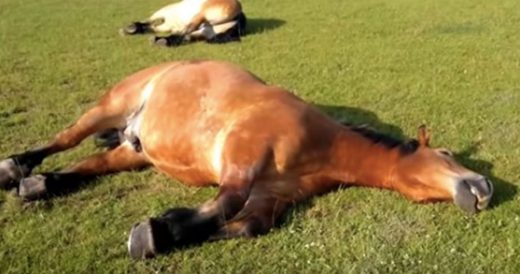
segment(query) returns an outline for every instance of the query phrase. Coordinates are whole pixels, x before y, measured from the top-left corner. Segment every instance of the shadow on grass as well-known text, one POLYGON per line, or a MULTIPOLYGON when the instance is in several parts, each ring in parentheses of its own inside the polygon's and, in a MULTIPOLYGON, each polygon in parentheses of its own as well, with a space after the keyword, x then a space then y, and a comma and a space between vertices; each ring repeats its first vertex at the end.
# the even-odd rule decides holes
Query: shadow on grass
POLYGON ((516 195, 518 191, 517 187, 513 184, 495 176, 492 171, 494 165, 487 161, 476 159, 471 158, 473 154, 477 152, 479 148, 479 143, 473 143, 466 148, 462 151, 455 153, 454 158, 460 163, 468 168, 477 172, 485 176, 490 179, 493 183, 494 188, 494 192, 493 197, 490 204, 490 208, 493 208, 505 202, 512 200, 516 195))
POLYGON ((327 105, 315 104, 315 106, 326 113, 330 117, 339 122, 343 124, 360 125, 366 125, 375 130, 386 134, 392 137, 399 139, 406 139, 401 129, 397 126, 380 121, 378 117, 375 113, 360 108, 340 106, 333 106, 327 105))
POLYGON ((287 23, 286 22, 286 21, 278 19, 272 18, 248 18, 247 21, 246 31, 246 35, 254 35, 259 33, 263 33, 280 27, 287 23))

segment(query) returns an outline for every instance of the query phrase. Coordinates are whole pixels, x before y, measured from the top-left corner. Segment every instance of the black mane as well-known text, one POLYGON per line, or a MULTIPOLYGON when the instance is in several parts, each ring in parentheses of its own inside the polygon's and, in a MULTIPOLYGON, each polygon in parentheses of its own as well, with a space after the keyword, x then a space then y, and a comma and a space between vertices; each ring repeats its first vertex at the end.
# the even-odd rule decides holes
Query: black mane
POLYGON ((361 135, 370 140, 374 143, 380 144, 390 149, 398 148, 400 152, 404 155, 408 155, 413 153, 417 150, 419 146, 419 142, 415 139, 404 141, 383 133, 378 132, 364 125, 358 126, 351 125, 346 123, 342 123, 351 130, 361 135))

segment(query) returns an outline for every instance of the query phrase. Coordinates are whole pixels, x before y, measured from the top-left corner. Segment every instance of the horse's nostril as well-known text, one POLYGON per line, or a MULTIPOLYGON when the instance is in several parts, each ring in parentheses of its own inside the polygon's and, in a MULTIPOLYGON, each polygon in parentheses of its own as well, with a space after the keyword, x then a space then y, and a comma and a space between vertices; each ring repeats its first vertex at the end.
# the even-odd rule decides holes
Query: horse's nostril
POLYGON ((489 195, 492 195, 494 191, 493 183, 488 179, 486 177, 485 181, 489 191, 489 195))

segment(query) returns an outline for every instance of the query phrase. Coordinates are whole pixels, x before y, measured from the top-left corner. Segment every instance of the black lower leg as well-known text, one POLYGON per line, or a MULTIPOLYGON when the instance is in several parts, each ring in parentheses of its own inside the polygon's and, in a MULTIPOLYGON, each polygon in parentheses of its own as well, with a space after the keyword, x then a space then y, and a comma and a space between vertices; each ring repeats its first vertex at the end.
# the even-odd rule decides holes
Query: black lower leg
POLYGON ((176 208, 169 210, 159 217, 150 219, 156 245, 156 247, 158 252, 165 252, 174 247, 181 247, 201 243, 208 239, 210 235, 217 231, 219 227, 219 221, 217 217, 213 216, 206 216, 199 214, 197 210, 186 208, 176 208))
POLYGON ((209 216, 200 214, 198 210, 187 208, 176 208, 169 210, 157 218, 152 218, 145 222, 134 225, 130 234, 128 245, 130 256, 135 259, 142 259, 152 257, 159 253, 166 253, 176 248, 180 248, 201 243, 209 239, 211 235, 218 231, 220 221, 217 216, 209 216))
POLYGON ((42 163, 45 158, 51 154, 52 154, 52 151, 50 147, 43 147, 43 148, 31 150, 25 152, 21 154, 16 154, 9 157, 9 158, 13 159, 18 166, 27 168, 30 172, 33 168, 42 163))
POLYGON ((168 47, 179 46, 186 42, 187 42, 185 36, 179 35, 169 35, 171 36, 166 36, 162 37, 158 36, 152 37, 151 43, 156 45, 168 47))
POLYGON ((32 150, 20 154, 10 155, 7 159, 0 161, 0 188, 6 188, 16 185, 14 184, 24 177, 28 176, 31 172, 37 165, 41 164, 44 159, 52 153, 51 147, 46 147, 38 149, 32 150))
POLYGON ((151 31, 150 24, 149 22, 134 22, 130 24, 122 29, 121 28, 121 33, 123 34, 130 35, 139 34, 143 34, 151 31))
POLYGON ((19 196, 26 200, 32 200, 55 195, 61 195, 76 191, 87 182, 94 177, 92 176, 87 176, 76 173, 61 173, 57 172, 55 173, 44 173, 22 179, 19 186, 18 192, 19 196))
POLYGON ((170 209, 160 216, 156 218, 152 218, 145 222, 136 225, 131 229, 128 245, 130 256, 135 259, 152 257, 159 253, 163 253, 178 248, 201 243, 208 240, 212 235, 216 233, 226 220, 233 217, 243 206, 247 198, 246 191, 241 188, 222 186, 216 199, 197 209, 181 208, 170 209))

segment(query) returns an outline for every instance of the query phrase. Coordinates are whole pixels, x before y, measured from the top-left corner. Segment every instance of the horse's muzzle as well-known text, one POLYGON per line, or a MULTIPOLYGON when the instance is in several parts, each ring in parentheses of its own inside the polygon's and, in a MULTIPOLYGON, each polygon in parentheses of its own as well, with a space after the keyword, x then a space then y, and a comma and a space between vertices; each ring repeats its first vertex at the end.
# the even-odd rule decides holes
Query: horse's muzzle
POLYGON ((480 177, 463 179, 457 183, 454 199, 455 204, 464 210, 471 213, 476 213, 484 209, 488 206, 494 191, 492 182, 483 176, 478 176, 480 177))

